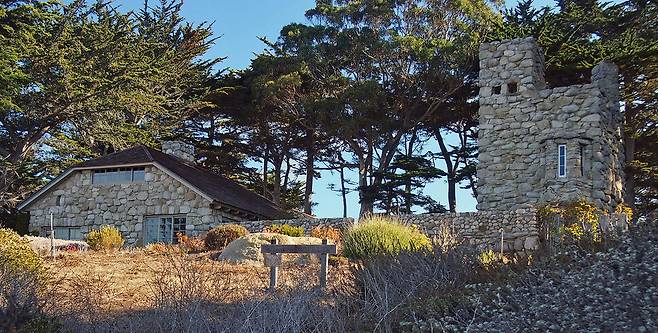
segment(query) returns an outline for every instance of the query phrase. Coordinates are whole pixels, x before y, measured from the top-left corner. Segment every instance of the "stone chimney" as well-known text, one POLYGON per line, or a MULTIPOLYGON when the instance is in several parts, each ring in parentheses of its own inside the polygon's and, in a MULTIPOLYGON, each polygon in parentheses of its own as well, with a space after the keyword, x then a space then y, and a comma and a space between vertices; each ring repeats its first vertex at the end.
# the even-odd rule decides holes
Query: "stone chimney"
POLYGON ((194 163, 195 161, 195 151, 194 146, 181 141, 163 141, 161 145, 161 151, 169 155, 171 155, 189 162, 194 163))

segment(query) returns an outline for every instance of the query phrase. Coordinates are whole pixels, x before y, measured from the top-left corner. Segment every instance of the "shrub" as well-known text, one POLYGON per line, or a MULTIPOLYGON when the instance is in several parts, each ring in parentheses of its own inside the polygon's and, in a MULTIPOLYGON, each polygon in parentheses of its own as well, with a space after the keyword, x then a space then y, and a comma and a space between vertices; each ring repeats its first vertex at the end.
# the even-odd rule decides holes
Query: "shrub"
POLYGON ((98 230, 93 230, 89 232, 85 239, 91 249, 96 251, 101 250, 114 250, 119 249, 124 245, 124 240, 120 232, 117 228, 110 226, 103 226, 98 230))
POLYGON ((181 254, 183 254, 187 251, 181 247, 169 244, 161 243, 149 243, 144 249, 144 251, 149 254, 156 255, 181 254))
POLYGON ((204 240, 205 246, 208 250, 221 250, 234 240, 247 235, 249 232, 245 227, 235 224, 227 224, 229 225, 224 225, 213 228, 208 232, 204 240))
POLYGON ((20 237, 17 233, 10 229, 4 229, 0 229, 0 264, 6 269, 21 271, 31 271, 33 272, 42 270, 42 259, 31 247, 29 242, 26 238, 20 237))
POLYGON ((42 315, 43 301, 43 294, 46 281, 46 276, 41 257, 31 248, 28 240, 19 236, 16 232, 9 229, 0 229, 0 331, 4 332, 21 331, 26 324, 42 315))
POLYGON ((311 231, 311 237, 323 239, 327 239, 331 240, 335 244, 339 244, 342 240, 342 232, 340 229, 328 226, 315 226, 311 231))
POLYGON ((197 253, 205 251, 205 239, 198 237, 194 237, 188 236, 182 233, 177 233, 177 237, 178 243, 182 250, 189 253, 197 253))
POLYGON ((552 251, 557 250, 564 250, 566 246, 576 246, 579 250, 594 251, 599 251, 603 245, 603 241, 607 238, 605 234, 607 232, 611 236, 610 230, 602 230, 599 224, 599 219, 605 214, 599 208, 583 199, 571 202, 550 203, 539 208, 537 213, 538 219, 543 226, 548 249, 552 251))
POLYGON ((363 259, 383 255, 396 255, 403 251, 415 252, 416 251, 427 251, 432 249, 432 247, 430 239, 413 226, 405 226, 395 219, 390 217, 378 216, 373 215, 362 219, 358 224, 351 227, 345 234, 343 240, 343 249, 346 257, 356 259, 363 259))
POLYGON ((485 268, 495 268, 502 263, 503 259, 503 256, 498 252, 496 252, 491 249, 488 250, 483 252, 478 256, 478 258, 480 262, 484 267, 485 268))
POLYGON ((276 233, 293 237, 300 237, 304 236, 305 232, 303 227, 297 227, 286 224, 278 225, 280 224, 273 224, 265 228, 265 232, 276 233))
MULTIPOLYGON (((337 285, 338 302, 349 313, 355 313, 349 319, 354 327, 350 327, 352 331, 389 332, 412 332, 397 326, 401 321, 418 319, 430 315, 441 317, 454 315, 449 309, 452 302, 462 296, 460 291, 465 285, 470 284, 479 271, 479 265, 475 257, 476 253, 469 247, 458 248, 444 254, 438 246, 434 251, 402 252, 396 256, 380 256, 349 267, 354 282, 337 285)), ((456 332, 448 329, 437 329, 433 331, 456 332)), ((418 332, 429 332, 432 330, 418 330, 418 332)))

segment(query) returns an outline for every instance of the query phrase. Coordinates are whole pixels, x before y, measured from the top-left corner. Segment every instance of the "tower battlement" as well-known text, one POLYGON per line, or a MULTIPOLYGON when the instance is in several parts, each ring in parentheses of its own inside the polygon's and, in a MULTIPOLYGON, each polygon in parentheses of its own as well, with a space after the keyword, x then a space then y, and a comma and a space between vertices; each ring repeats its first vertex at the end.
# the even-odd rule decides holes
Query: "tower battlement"
POLYGON ((613 209, 623 199, 623 148, 621 138, 622 118, 619 109, 619 89, 617 66, 603 61, 592 69, 592 83, 552 88, 547 87, 544 77, 544 55, 533 38, 523 38, 482 44, 480 48, 479 99, 479 121, 478 210, 502 210, 523 208, 546 202, 575 200, 583 197, 608 210, 613 209))

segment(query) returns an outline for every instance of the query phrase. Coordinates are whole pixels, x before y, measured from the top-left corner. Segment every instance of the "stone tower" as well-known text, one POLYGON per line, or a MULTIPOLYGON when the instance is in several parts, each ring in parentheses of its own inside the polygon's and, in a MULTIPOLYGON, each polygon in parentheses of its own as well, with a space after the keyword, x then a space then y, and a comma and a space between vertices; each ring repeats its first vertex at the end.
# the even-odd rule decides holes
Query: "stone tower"
POLYGON ((543 53, 532 37, 488 43, 480 46, 479 99, 479 123, 478 210, 505 210, 523 208, 547 202, 576 200, 581 197, 592 201, 605 210, 612 210, 623 199, 623 148, 621 138, 622 116, 619 109, 619 90, 617 66, 603 62, 593 68, 590 84, 551 88, 545 86, 543 53))

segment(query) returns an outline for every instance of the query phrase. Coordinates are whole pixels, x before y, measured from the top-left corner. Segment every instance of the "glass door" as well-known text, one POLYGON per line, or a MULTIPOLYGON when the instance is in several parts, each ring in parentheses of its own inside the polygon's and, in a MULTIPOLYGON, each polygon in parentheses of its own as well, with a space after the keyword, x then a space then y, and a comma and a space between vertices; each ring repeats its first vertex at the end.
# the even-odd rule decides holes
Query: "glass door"
POLYGON ((173 244, 177 243, 177 234, 180 233, 185 234, 186 228, 186 217, 162 216, 150 216, 152 217, 147 217, 144 226, 144 245, 155 243, 160 243, 173 244))

